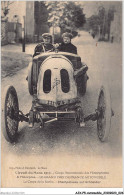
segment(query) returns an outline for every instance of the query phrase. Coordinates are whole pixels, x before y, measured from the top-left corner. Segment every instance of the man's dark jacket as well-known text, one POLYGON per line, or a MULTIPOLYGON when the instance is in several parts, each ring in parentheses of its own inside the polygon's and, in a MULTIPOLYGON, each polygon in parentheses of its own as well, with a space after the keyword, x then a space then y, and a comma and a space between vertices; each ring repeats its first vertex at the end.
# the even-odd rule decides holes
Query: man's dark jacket
POLYGON ((46 52, 55 48, 54 47, 52 44, 47 44, 41 43, 39 44, 35 47, 35 48, 33 57, 40 54, 41 52, 46 52), (45 51, 44 50, 45 48, 45 51))
POLYGON ((72 44, 73 43, 69 43, 67 44, 63 43, 58 47, 59 51, 67 52, 75 54, 77 54, 77 47, 72 44))

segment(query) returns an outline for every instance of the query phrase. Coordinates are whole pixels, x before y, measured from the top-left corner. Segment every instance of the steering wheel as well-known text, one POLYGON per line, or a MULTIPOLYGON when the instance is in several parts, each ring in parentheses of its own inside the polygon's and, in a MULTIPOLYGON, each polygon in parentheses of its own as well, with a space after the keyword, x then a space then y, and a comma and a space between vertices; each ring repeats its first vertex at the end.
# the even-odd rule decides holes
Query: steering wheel
POLYGON ((48 53, 54 51, 53 49, 49 50, 44 52, 44 53, 48 53))
POLYGON ((54 48, 52 48, 52 49, 47 51, 41 52, 36 52, 37 56, 38 55, 42 53, 48 53, 54 51, 54 48))

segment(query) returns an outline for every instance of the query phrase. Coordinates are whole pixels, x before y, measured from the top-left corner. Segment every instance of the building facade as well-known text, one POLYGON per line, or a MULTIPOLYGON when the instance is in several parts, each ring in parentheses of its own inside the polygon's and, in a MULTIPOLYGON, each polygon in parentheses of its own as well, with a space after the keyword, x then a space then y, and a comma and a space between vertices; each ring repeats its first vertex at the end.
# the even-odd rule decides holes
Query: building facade
POLYGON ((48 16, 47 10, 43 2, 41 1, 42 2, 36 1, 26 1, 26 17, 25 17, 26 37, 27 42, 37 42, 41 40, 41 35, 46 32, 49 32, 49 28, 47 24, 47 20, 48 16))

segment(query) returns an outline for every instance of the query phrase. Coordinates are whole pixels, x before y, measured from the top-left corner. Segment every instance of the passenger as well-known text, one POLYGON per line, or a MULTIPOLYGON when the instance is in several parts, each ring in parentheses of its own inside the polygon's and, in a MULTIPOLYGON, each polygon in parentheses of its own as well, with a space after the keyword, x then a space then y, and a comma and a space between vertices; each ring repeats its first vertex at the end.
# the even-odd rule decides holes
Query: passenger
POLYGON ((77 47, 72 44, 71 41, 72 37, 73 37, 71 33, 66 32, 62 34, 63 42, 59 45, 57 49, 60 51, 67 52, 75 54, 77 54, 77 47))
POLYGON ((42 33, 43 42, 42 42, 35 47, 34 53, 33 57, 40 54, 42 52, 53 51, 54 49, 54 47, 51 42, 52 42, 52 35, 48 33, 44 33, 43 35, 42 33))

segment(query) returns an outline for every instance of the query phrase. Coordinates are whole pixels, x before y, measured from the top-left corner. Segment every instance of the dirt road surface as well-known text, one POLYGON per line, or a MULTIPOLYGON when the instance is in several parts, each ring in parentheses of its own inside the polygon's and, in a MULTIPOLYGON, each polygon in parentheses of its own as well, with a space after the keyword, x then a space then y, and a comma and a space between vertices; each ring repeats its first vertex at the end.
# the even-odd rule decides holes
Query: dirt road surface
MULTIPOLYGON (((63 162, 64 167, 69 167, 66 159, 71 158, 70 162, 72 169, 80 169, 78 161, 84 162, 85 168, 82 163, 82 167, 84 169, 90 167, 90 162, 92 165, 92 169, 97 168, 102 169, 105 167, 107 171, 113 163, 113 169, 116 169, 119 175, 120 179, 114 186, 119 185, 119 181, 121 183, 122 175, 121 177, 122 169, 121 165, 122 155, 122 62, 121 45, 114 43, 113 44, 109 43, 98 42, 91 37, 89 33, 85 32, 81 32, 80 37, 76 37, 72 42, 77 46, 78 52, 82 59, 89 67, 88 74, 89 78, 87 87, 87 91, 84 97, 81 98, 84 111, 85 115, 89 114, 94 112, 97 107, 98 94, 100 89, 101 85, 106 85, 109 87, 111 96, 111 103, 115 114, 112 119, 110 135, 109 141, 105 143, 100 142, 97 136, 97 129, 96 122, 89 121, 84 128, 81 128, 77 125, 72 122, 71 123, 65 122, 55 122, 47 125, 41 130, 37 124, 31 129, 29 128, 27 123, 24 122, 19 124, 19 135, 17 143, 11 144, 6 141, 2 135, 2 150, 4 154, 8 154, 10 160, 12 158, 23 160, 29 162, 24 159, 34 156, 36 160, 40 161, 41 165, 44 158, 47 163, 51 162, 52 167, 55 158, 60 165, 63 162), (72 165, 71 162, 77 163, 72 165), (90 159, 87 164, 87 159, 90 159)), ((2 80, 2 93, 5 86, 12 84, 16 88, 19 100, 19 105, 20 109, 25 113, 29 112, 31 106, 31 102, 32 98, 28 92, 26 77, 27 73, 27 69, 20 70, 14 77, 8 77, 2 80)))

